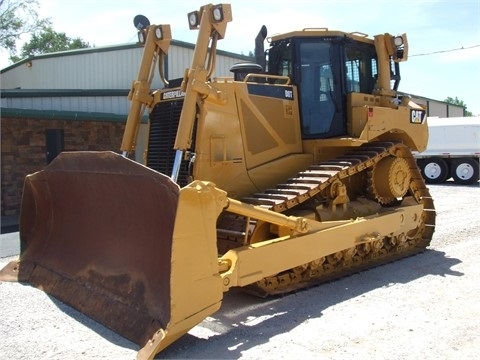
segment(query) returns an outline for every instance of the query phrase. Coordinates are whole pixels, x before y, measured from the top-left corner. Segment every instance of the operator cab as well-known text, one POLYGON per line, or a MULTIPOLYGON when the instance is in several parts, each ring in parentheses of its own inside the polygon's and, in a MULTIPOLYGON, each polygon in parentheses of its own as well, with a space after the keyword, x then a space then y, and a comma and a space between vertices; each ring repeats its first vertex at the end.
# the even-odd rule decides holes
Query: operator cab
POLYGON ((375 47, 372 41, 368 42, 357 36, 350 37, 343 33, 337 32, 330 32, 325 29, 313 29, 287 34, 274 38, 266 53, 268 58, 267 69, 267 74, 289 76, 293 84, 297 85, 302 128, 302 136, 305 139, 326 138, 347 135, 346 112, 346 102, 347 94, 353 92, 372 94, 377 76, 377 59, 375 47))

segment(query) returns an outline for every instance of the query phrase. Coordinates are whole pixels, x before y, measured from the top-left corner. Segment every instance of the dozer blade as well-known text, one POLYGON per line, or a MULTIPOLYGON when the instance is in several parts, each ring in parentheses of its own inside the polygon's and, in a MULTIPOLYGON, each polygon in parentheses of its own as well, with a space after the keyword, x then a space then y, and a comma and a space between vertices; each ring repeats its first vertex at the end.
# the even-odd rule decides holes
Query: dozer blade
POLYGON ((183 191, 167 177, 112 152, 74 152, 61 154, 44 170, 28 176, 25 180, 20 219, 21 252, 19 261, 10 264, 2 270, 1 279, 28 282, 68 304, 141 346, 138 358, 149 359, 220 307, 222 292, 221 282, 218 272, 215 232, 215 222, 220 211, 214 202, 205 201, 201 190, 187 187, 183 191), (183 196, 185 206, 178 206, 183 196))

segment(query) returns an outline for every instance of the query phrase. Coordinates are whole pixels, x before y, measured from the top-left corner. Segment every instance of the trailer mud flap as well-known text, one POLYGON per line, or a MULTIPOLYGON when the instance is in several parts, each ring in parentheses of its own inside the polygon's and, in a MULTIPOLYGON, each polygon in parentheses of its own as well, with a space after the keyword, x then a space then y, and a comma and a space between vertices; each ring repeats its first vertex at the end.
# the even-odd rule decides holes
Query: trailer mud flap
MULTIPOLYGON (((176 319, 172 319, 172 308, 178 307, 176 300, 189 284, 176 275, 184 270, 178 266, 198 255, 196 246, 181 245, 173 258, 174 231, 180 195, 180 188, 166 176, 112 152, 73 152, 61 154, 44 170, 28 176, 25 180, 20 219, 21 252, 19 261, 11 263, 1 271, 0 279, 27 282, 68 304, 142 347, 139 358, 151 358, 159 351, 219 308, 222 295, 220 279, 214 274, 212 264, 204 264, 204 277, 215 288, 203 303, 190 302, 182 308, 176 319), (195 319, 196 323, 188 322, 181 326, 185 318, 195 319), (172 269, 172 263, 178 263, 176 273, 172 269), (179 289, 171 288, 174 281, 179 289)), ((195 222, 188 224, 188 208, 181 226, 190 228, 179 231, 180 241, 188 241, 189 232, 195 232, 195 222)), ((216 265, 217 257, 215 246, 209 245, 210 251, 206 256, 216 265)), ((212 218, 213 234, 216 218, 212 218)), ((194 200, 192 211, 197 211, 194 200)), ((215 244, 215 239, 204 239, 215 244)), ((206 234, 196 234, 204 238, 206 234)))

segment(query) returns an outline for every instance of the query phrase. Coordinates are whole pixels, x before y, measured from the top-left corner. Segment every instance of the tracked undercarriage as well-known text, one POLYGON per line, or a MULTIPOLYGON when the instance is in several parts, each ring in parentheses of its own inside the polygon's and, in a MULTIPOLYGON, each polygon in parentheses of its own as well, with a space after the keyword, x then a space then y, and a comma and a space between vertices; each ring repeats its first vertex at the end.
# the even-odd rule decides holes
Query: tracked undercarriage
MULTIPOLYGON (((394 236, 372 236, 371 241, 332 254, 264 279, 246 287, 247 291, 263 296, 286 293, 352 274, 361 270, 396 260, 421 252, 429 245, 434 231, 435 221, 435 211, 433 202, 409 149, 404 145, 391 142, 377 142, 362 146, 334 159, 316 164, 276 187, 243 199, 242 201, 288 215, 308 217, 319 221, 332 220, 343 220, 380 213, 385 209, 416 203, 422 204, 424 208, 420 225, 407 232, 394 236)), ((225 252, 234 247, 251 244, 266 238, 279 236, 269 224, 224 212, 218 223, 219 250, 225 252)))

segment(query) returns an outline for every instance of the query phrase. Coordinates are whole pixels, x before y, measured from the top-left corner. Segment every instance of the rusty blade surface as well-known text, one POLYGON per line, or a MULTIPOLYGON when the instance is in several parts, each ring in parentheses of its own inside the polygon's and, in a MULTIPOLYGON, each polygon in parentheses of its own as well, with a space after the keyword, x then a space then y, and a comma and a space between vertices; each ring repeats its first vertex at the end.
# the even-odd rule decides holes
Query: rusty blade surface
POLYGON ((170 319, 170 280, 172 237, 179 192, 179 187, 167 177, 112 152, 74 152, 61 154, 44 170, 27 177, 25 181, 20 221, 21 254, 18 275, 18 280, 28 282, 70 305, 139 345, 144 345, 155 332, 166 327, 170 319))

